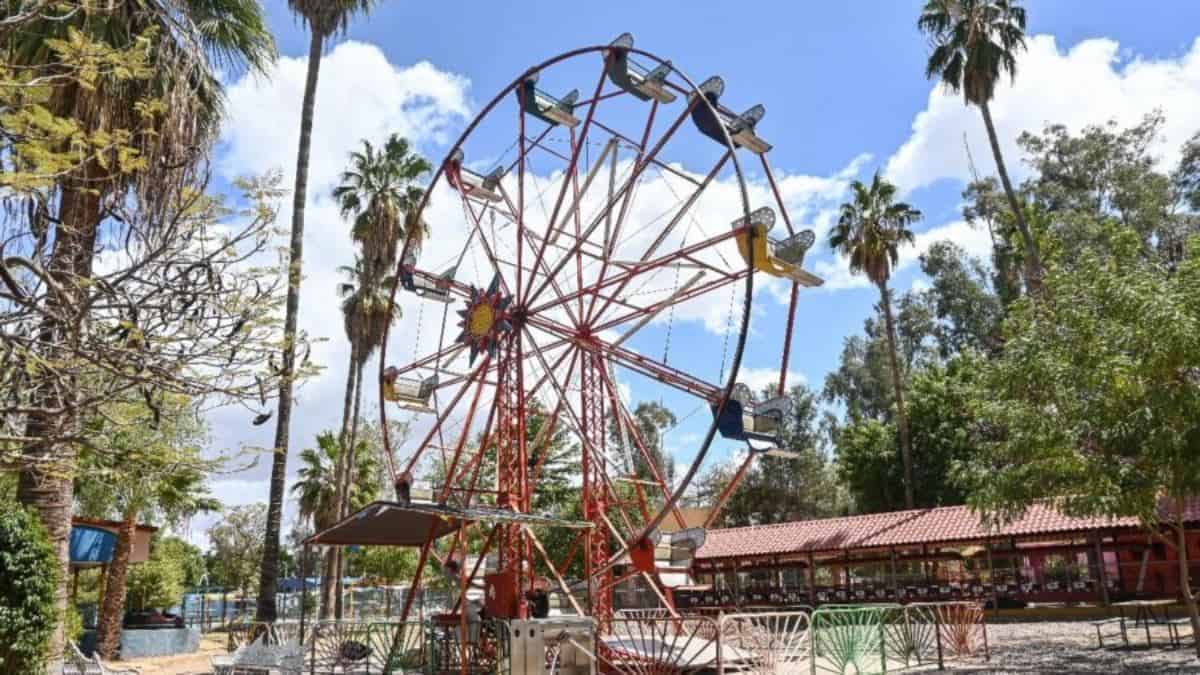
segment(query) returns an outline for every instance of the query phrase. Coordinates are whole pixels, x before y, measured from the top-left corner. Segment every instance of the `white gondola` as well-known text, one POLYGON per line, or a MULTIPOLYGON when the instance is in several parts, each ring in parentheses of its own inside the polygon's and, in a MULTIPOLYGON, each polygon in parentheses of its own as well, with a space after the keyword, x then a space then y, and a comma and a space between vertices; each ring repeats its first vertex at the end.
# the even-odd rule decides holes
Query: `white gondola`
POLYGON ((395 367, 390 367, 384 372, 383 385, 384 399, 397 404, 401 408, 415 412, 426 413, 435 412, 429 402, 438 385, 438 378, 436 374, 422 380, 413 380, 398 378, 395 367))
POLYGON ((417 261, 411 249, 405 256, 401 268, 400 277, 401 285, 405 290, 425 299, 446 303, 453 302, 453 297, 450 291, 450 286, 454 279, 457 269, 457 265, 451 266, 434 281, 422 276, 418 276, 412 273, 417 261))
POLYGON ((485 176, 467 169, 464 165, 464 156, 461 148, 455 150, 446 161, 446 170, 448 181, 455 189, 468 196, 492 202, 498 202, 502 199, 498 191, 499 184, 505 173, 503 167, 498 167, 485 176))
POLYGON ((744 260, 748 258, 751 244, 749 233, 753 230, 754 262, 755 269, 772 276, 790 279, 806 287, 815 287, 824 284, 822 279, 806 271, 801 267, 806 253, 815 242, 815 234, 810 230, 804 230, 783 239, 771 237, 769 233, 774 226, 776 217, 774 211, 768 207, 762 207, 750 213, 748 218, 742 217, 730 223, 733 230, 745 230, 736 236, 739 251, 744 260))
POLYGON ((692 117, 701 132, 723 145, 725 141, 721 128, 722 125, 737 146, 742 147, 756 154, 764 154, 770 151, 772 146, 756 134, 755 128, 765 115, 765 107, 760 104, 753 106, 739 115, 734 115, 720 108, 719 100, 723 93, 725 85, 723 79, 715 75, 702 83, 698 88, 699 92, 717 112, 715 118, 709 106, 697 104, 693 106, 692 117))
POLYGON ((578 101, 580 94, 577 89, 560 98, 556 98, 537 88, 538 73, 534 72, 526 76, 519 94, 519 98, 524 111, 552 125, 561 125, 573 128, 579 124, 579 120, 573 115, 574 108, 578 101))
POLYGON ((610 44, 609 59, 607 63, 607 71, 610 79, 614 84, 642 100, 654 100, 663 104, 671 104, 677 97, 666 88, 666 79, 671 71, 670 63, 664 63, 649 71, 631 62, 628 57, 633 45, 633 36, 629 33, 624 33, 610 44))

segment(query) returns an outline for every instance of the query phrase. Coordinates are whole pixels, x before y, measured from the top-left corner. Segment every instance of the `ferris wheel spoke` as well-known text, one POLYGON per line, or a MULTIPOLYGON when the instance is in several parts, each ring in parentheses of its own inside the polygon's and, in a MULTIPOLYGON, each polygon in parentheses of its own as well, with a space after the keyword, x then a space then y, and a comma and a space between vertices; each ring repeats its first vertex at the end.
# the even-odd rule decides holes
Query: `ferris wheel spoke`
POLYGON ((722 388, 657 360, 637 353, 624 347, 616 346, 600 341, 596 341, 597 348, 615 363, 676 389, 708 401, 720 401, 722 388))
MULTIPOLYGON (((622 196, 633 188, 641 174, 651 165, 649 160, 655 157, 679 128, 690 116, 691 104, 689 104, 684 111, 670 126, 658 140, 650 152, 634 166, 629 177, 617 193, 622 196)), ((552 269, 551 277, 556 276, 582 245, 591 235, 599 225, 605 222, 606 215, 614 206, 614 202, 610 201, 603 207, 586 229, 577 239, 572 248, 552 269)), ((534 292, 526 298, 524 304, 532 305, 543 292, 549 281, 544 279, 534 292)))
POLYGON ((432 368, 436 367, 444 360, 448 362, 454 359, 462 350, 466 349, 466 345, 455 343, 450 346, 439 350, 420 359, 401 367, 396 368, 396 375, 403 375, 416 370, 432 368))
POLYGON ((595 326, 592 330, 597 333, 615 328, 631 321, 638 321, 613 344, 621 344, 666 309, 710 293, 724 287, 743 281, 750 272, 744 268, 730 275, 703 283, 699 283, 703 275, 699 272, 684 283, 668 298, 617 316, 595 326))
MULTIPOLYGON (((488 238, 484 234, 481 220, 483 211, 477 214, 471 206, 470 201, 464 197, 464 207, 470 218, 474 232, 477 236, 494 273, 500 280, 501 288, 504 293, 511 295, 512 291, 508 282, 501 270, 500 262, 495 252, 488 242, 488 238)), ((468 290, 467 298, 471 297, 468 290)))
MULTIPOLYGON (((619 241, 619 234, 622 228, 628 209, 632 192, 627 192, 622 198, 622 204, 615 223, 606 223, 609 231, 606 237, 604 250, 606 259, 612 257, 614 245, 619 241)), ((643 130, 640 143, 636 143, 637 153, 634 159, 635 164, 642 161, 657 114, 660 104, 656 98, 650 108, 643 130)), ((613 181, 615 176, 616 164, 615 154, 610 178, 609 195, 610 202, 615 198, 613 181)), ((604 275, 602 270, 600 277, 602 279, 604 275)), ((690 104, 688 112, 690 115, 690 104)))
MULTIPOLYGON (((480 378, 475 394, 472 399, 450 462, 445 471, 446 483, 443 487, 439 503, 444 503, 455 482, 455 474, 467 440, 471 433, 471 428, 485 383, 485 378, 480 378)), ((491 405, 482 436, 486 437, 490 432, 495 415, 495 407, 491 405)), ((478 452, 482 454, 482 445, 478 452)))
POLYGON ((522 528, 535 549, 541 556, 543 561, 554 577, 560 589, 579 616, 585 616, 586 614, 575 599, 568 586, 563 578, 555 567, 546 550, 532 529, 529 525, 522 525, 522 528))
MULTIPOLYGON (((604 367, 601 371, 601 379, 607 391, 613 409, 617 416, 617 423, 625 427, 627 435, 632 438, 656 485, 662 491, 664 498, 669 500, 670 491, 637 426, 633 421, 625 405, 621 403, 616 387, 616 383, 610 379, 608 369, 604 367)), ((673 514, 681 530, 686 527, 685 521, 677 505, 673 505, 673 514)))
MULTIPOLYGON (((488 356, 472 372, 448 404, 445 410, 440 413, 434 424, 417 448, 405 467, 402 476, 413 476, 412 472, 425 450, 430 444, 435 435, 439 433, 449 416, 470 388, 472 383, 477 383, 480 392, 485 382, 485 376, 492 357, 488 356)), ((467 433, 466 428, 463 433, 467 433)))
MULTIPOLYGON (((527 238, 536 241, 539 250, 538 261, 531 273, 530 287, 533 283, 538 271, 557 288, 557 273, 551 273, 548 261, 545 257, 545 252, 551 247, 559 248, 558 239, 564 233, 569 237, 578 238, 578 229, 573 235, 566 230, 567 221, 574 220, 577 224, 583 196, 587 194, 604 163, 606 156, 616 157, 616 139, 610 139, 586 177, 582 188, 574 190, 574 198, 571 205, 562 217, 548 220, 545 234, 541 236, 527 230, 527 238)), ((592 258, 601 258, 596 254, 588 251, 581 245, 576 253, 592 258)), ((562 260, 570 260, 571 252, 562 254, 562 260)))
MULTIPOLYGON (((559 191, 553 208, 548 218, 546 236, 535 258, 534 270, 538 269, 545 253, 546 244, 552 237, 553 228, 567 193, 567 189, 576 173, 581 151, 588 141, 588 135, 600 97, 606 76, 606 69, 602 67, 595 87, 595 91, 588 105, 587 113, 578 139, 573 138, 571 155, 563 177, 563 184, 559 191)), ((529 288, 518 288, 519 301, 523 300, 525 296, 532 287, 534 276, 530 276, 529 288)), ((574 138, 574 129, 570 131, 574 138)), ((610 56, 605 56, 606 63, 610 56)))
MULTIPOLYGON (((732 157, 732 150, 725 152, 708 173, 698 187, 684 200, 682 205, 676 213, 639 258, 637 262, 644 262, 650 259, 675 228, 689 212, 718 174, 723 167, 732 157)), ((586 315, 589 320, 602 315, 609 307, 611 300, 607 301, 597 312, 595 308, 596 297, 590 307, 586 315)), ((632 279, 630 278, 619 285, 612 295, 614 297, 620 294, 632 279)), ((603 277, 606 270, 602 266, 600 283, 606 281, 603 277)))
MULTIPOLYGON (((594 282, 585 288, 575 290, 563 296, 536 306, 529 310, 531 314, 537 314, 555 306, 559 303, 574 300, 585 295, 598 294, 603 290, 614 286, 622 287, 641 275, 650 273, 677 262, 687 256, 732 239, 737 236, 739 230, 730 230, 704 240, 691 244, 671 253, 653 259, 637 262, 631 262, 623 272, 594 282)), ((612 292, 605 297, 615 297, 618 293, 612 292)))
MULTIPOLYGON (((539 269, 548 272, 546 261, 539 257, 536 261, 533 269, 528 270, 531 278, 536 275, 539 269)), ((530 229, 525 229, 523 232, 527 243, 532 249, 537 246, 537 235, 530 229)), ((562 305, 567 312, 570 319, 573 324, 578 325, 578 318, 571 308, 569 304, 562 305)), ((552 288, 557 298, 561 298, 563 293, 560 285, 556 280, 552 280, 552 288)), ((500 193, 503 199, 512 207, 511 199, 501 185, 500 187, 500 193)), ((545 240, 543 237, 542 242, 543 248, 545 245, 545 240)))

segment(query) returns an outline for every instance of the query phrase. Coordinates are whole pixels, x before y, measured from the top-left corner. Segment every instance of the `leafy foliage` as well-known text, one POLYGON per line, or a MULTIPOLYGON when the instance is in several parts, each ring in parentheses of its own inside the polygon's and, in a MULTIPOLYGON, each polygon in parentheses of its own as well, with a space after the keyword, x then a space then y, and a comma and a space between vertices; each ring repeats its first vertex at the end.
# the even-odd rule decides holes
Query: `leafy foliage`
POLYGON ((1069 511, 1118 515, 1138 515, 1148 522, 1156 522, 1158 495, 1184 496, 1200 491, 1200 428, 1196 418, 1200 397, 1200 262, 1195 245, 1175 273, 1142 257, 1142 243, 1137 231, 1110 223, 1096 234, 1106 245, 1102 251, 1086 251, 1071 267, 1053 270, 1047 279, 1055 301, 1038 307, 1019 302, 1005 326, 1005 353, 983 367, 977 403, 981 419, 989 433, 986 454, 972 466, 973 503, 1006 513, 1047 495, 1056 496, 1069 511))
POLYGON ((59 582, 57 556, 36 516, 27 509, 6 504, 0 512, 0 671, 14 673, 38 673, 44 668, 47 646, 58 620, 55 604, 55 590, 59 582))
POLYGON ((151 540, 150 556, 147 561, 131 568, 127 582, 127 607, 133 609, 157 608, 162 609, 168 608, 180 602, 185 588, 197 585, 203 573, 203 558, 197 548, 178 538, 157 536, 151 540))
POLYGON ((267 508, 265 503, 235 507, 227 512, 221 522, 208 530, 212 553, 212 566, 213 580, 228 588, 240 589, 244 592, 249 588, 258 570, 262 556, 267 524, 267 508))

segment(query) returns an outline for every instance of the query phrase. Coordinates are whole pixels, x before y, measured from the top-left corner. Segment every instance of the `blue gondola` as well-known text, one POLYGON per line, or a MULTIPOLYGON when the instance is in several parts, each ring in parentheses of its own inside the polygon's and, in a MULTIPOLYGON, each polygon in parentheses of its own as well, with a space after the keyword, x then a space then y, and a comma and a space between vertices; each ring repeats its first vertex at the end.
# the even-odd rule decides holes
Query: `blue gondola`
POLYGON ((722 78, 714 75, 699 86, 699 92, 711 106, 698 103, 692 107, 691 114, 694 123, 701 132, 722 145, 726 144, 724 130, 728 132, 736 147, 743 147, 756 154, 764 154, 773 147, 755 134, 756 124, 765 116, 765 106, 755 105, 739 115, 735 116, 722 110, 718 102, 724 91, 725 85, 722 78))
MULTIPOLYGON (((782 444, 781 434, 784 428, 787 413, 790 408, 790 398, 786 396, 778 396, 759 403, 754 403, 748 387, 740 383, 735 386, 734 392, 717 418, 717 427, 723 438, 749 442, 753 449, 771 454, 779 449, 782 444)), ((717 414, 717 409, 714 405, 712 413, 717 414)))

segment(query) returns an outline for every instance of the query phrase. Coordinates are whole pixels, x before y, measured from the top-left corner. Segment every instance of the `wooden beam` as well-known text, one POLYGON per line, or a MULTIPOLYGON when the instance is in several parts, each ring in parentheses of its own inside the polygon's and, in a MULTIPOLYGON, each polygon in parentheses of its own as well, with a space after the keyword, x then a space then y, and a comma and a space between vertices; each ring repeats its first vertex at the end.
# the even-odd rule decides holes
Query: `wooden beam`
POLYGON ((1108 594, 1107 573, 1101 542, 1101 536, 1097 534, 1092 537, 1095 549, 1096 562, 1098 569, 1098 581, 1100 588, 1100 599, 1104 607, 1110 606, 1110 599, 1108 594))

